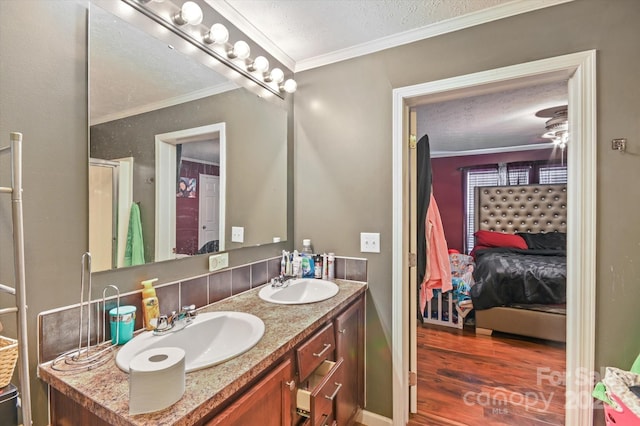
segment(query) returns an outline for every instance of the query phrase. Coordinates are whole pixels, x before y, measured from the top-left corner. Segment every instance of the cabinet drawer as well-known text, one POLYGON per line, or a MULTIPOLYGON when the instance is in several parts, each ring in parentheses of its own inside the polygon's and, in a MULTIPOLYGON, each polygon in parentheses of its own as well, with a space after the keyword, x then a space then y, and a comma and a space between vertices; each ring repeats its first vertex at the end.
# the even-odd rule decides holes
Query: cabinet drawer
POLYGON ((330 323, 312 337, 307 340, 296 352, 299 377, 300 381, 303 381, 326 360, 331 357, 332 359, 335 346, 334 326, 330 323))
POLYGON ((337 396, 342 386, 341 380, 343 359, 341 358, 336 362, 325 360, 320 365, 309 377, 306 381, 300 383, 296 396, 297 410, 298 414, 305 416, 310 418, 310 425, 315 426, 325 424, 330 425, 333 417, 334 400, 337 396))

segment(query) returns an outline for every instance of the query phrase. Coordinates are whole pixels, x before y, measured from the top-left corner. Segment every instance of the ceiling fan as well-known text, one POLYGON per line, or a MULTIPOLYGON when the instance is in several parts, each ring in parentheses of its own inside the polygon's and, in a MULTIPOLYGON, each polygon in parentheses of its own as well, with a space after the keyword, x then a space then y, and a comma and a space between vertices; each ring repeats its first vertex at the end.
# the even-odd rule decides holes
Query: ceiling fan
POLYGON ((544 138, 551 139, 554 145, 562 149, 566 148, 569 139, 568 124, 568 105, 563 105, 545 109, 538 111, 535 115, 542 118, 549 118, 545 123, 546 132, 541 136, 544 138))

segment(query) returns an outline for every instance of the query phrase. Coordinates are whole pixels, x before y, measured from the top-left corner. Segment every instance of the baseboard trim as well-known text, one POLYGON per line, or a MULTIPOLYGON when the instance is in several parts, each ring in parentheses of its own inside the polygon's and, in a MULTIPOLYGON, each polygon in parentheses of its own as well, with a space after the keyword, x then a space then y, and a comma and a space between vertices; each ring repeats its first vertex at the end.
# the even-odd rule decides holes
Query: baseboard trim
POLYGON ((393 426, 393 422, 392 419, 364 410, 362 410, 357 417, 357 422, 367 426, 393 426))

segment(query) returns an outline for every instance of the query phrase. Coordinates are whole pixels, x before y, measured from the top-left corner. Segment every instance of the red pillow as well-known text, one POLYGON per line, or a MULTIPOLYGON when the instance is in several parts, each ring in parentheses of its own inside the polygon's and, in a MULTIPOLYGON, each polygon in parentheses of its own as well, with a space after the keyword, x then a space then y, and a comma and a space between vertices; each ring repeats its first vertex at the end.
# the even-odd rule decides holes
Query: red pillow
POLYGON ((510 234, 499 232, 481 230, 474 233, 476 246, 497 247, 506 247, 522 249, 528 249, 527 243, 521 236, 514 234, 510 234))

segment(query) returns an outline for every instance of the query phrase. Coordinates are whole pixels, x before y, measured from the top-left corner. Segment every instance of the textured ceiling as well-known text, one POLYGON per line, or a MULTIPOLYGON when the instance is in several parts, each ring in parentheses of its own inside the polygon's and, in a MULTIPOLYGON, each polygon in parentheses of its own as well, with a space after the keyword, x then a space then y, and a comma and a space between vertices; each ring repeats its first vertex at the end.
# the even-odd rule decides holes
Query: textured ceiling
POLYGON ((508 90, 482 95, 423 105, 416 107, 418 138, 428 133, 432 152, 437 155, 459 151, 499 148, 516 147, 550 142, 540 137, 545 130, 545 118, 536 117, 536 112, 554 106, 567 105, 568 95, 566 81, 508 90))
POLYGON ((414 29, 431 25, 502 4, 514 2, 511 0, 297 0, 223 0, 230 6, 252 23, 254 27, 262 33, 296 62, 323 55, 414 29))

